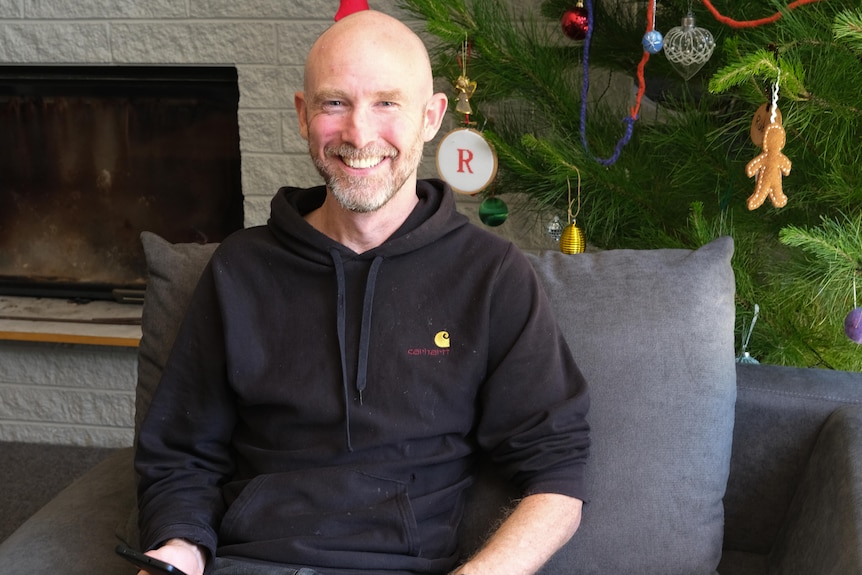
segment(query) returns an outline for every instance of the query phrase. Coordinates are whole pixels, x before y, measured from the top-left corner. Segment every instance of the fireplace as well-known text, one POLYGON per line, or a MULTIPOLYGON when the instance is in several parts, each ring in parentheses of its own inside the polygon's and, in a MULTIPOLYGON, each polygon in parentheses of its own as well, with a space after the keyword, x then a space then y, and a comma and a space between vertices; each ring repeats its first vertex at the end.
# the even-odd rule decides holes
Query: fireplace
POLYGON ((146 229, 175 242, 216 242, 244 225, 237 110, 239 96, 236 68, 218 66, 0 66, 0 294, 93 299, 138 299, 146 285, 146 271, 138 234, 146 229))

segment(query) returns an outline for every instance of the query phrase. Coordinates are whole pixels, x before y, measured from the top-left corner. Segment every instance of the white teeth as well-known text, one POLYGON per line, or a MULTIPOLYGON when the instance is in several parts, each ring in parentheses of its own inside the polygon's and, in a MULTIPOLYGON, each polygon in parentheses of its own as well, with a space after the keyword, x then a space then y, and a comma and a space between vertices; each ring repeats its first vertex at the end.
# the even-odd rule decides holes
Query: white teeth
POLYGON ((383 158, 382 156, 372 156, 374 157, 352 158, 344 157, 342 158, 345 164, 352 168, 359 169, 366 169, 375 166, 381 162, 383 158))

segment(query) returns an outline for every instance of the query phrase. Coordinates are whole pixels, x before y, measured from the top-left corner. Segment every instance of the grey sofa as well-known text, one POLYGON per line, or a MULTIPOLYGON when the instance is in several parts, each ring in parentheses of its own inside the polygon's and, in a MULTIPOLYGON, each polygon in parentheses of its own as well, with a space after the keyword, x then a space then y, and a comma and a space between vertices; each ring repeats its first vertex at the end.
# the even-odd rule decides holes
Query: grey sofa
MULTIPOLYGON (((730 264, 732 241, 721 237, 697 250, 619 250, 569 256, 554 252, 529 255, 559 314, 559 322, 591 387, 593 443, 588 479, 591 492, 580 531, 542 571, 557 574, 657 575, 839 574, 862 573, 862 374, 736 363, 734 351, 734 284, 730 264)), ((133 574, 134 569, 113 556, 112 549, 120 539, 135 543, 135 499, 131 449, 122 450, 86 474, 36 514, 0 546, 0 574, 133 574)), ((138 415, 145 410, 188 296, 214 246, 172 245, 151 234, 143 234, 150 274, 139 359, 138 415)), ((460 535, 466 551, 478 544, 513 495, 491 465, 483 463, 460 535)))

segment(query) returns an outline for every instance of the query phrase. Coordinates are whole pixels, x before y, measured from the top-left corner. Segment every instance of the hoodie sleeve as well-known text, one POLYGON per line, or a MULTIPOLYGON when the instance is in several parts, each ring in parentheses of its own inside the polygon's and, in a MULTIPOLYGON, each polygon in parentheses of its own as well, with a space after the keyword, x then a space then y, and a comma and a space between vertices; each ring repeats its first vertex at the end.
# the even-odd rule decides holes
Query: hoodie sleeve
POLYGON ((235 423, 234 402, 227 380, 222 323, 211 264, 206 269, 194 294, 140 432, 136 452, 135 467, 140 479, 138 489, 141 544, 145 549, 152 549, 172 538, 184 538, 206 548, 214 556, 217 543, 217 527, 225 510, 220 486, 233 470, 229 449, 230 437, 235 423))
POLYGON ((573 359, 567 344, 557 324, 548 299, 527 258, 512 247, 501 265, 490 308, 488 373, 480 394, 482 411, 478 427, 478 441, 525 496, 538 493, 558 493, 586 500, 584 472, 589 450, 589 428, 586 418, 589 406, 587 385, 573 359))

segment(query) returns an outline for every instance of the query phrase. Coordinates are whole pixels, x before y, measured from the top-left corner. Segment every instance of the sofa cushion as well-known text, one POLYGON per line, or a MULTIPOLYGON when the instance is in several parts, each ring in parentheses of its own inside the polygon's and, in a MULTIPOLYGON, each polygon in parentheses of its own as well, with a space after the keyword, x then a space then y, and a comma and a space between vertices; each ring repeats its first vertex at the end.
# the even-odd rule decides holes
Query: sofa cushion
POLYGON ((144 302, 142 322, 142 337, 139 344, 138 361, 138 377, 136 391, 135 439, 159 381, 190 297, 206 264, 209 260, 217 244, 172 244, 154 233, 144 231, 140 234, 148 270, 148 283, 144 302))
POLYGON ((543 572, 575 574, 624 573, 682 575, 715 573, 721 554, 723 531, 723 497, 729 471, 736 387, 734 353, 734 278, 730 263, 733 247, 731 238, 720 238, 697 250, 619 250, 573 255, 551 252, 531 256, 535 268, 549 294, 570 347, 590 387, 592 443, 587 475, 591 499, 585 508, 581 529, 543 572))

